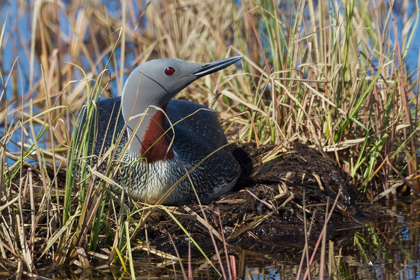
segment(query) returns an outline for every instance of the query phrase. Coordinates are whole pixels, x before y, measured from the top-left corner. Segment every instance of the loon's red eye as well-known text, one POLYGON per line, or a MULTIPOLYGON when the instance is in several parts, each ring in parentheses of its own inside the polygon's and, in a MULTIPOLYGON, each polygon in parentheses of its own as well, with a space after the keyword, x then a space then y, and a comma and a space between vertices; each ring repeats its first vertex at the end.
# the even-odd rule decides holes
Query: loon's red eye
POLYGON ((165 74, 169 76, 173 75, 175 73, 175 69, 171 67, 167 67, 165 70, 165 74))

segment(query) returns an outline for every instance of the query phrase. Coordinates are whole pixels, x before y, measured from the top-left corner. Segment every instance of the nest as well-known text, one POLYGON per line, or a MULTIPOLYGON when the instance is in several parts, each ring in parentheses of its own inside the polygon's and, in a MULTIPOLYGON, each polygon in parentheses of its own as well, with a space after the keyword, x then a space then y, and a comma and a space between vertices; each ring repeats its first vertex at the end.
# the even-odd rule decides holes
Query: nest
MULTIPOLYGON (((208 204, 202 205, 194 203, 185 206, 173 207, 155 211, 148 219, 147 225, 138 235, 140 242, 145 241, 159 250, 167 252, 182 254, 187 252, 191 236, 203 249, 214 246, 212 240, 241 249, 270 253, 282 251, 286 248, 298 250, 305 244, 304 221, 307 220, 307 227, 318 233, 322 230, 327 216, 333 207, 328 225, 329 229, 348 225, 355 221, 356 207, 353 202, 356 196, 350 183, 350 176, 338 167, 334 161, 314 149, 296 143, 292 149, 280 153, 272 160, 262 163, 267 154, 271 153, 275 147, 269 146, 258 148, 253 144, 246 144, 236 148, 234 154, 242 168, 242 173, 237 185, 233 191, 208 204), (185 229, 184 231, 168 214, 168 209, 185 229)), ((331 238, 342 233, 331 233, 327 238, 331 238)))

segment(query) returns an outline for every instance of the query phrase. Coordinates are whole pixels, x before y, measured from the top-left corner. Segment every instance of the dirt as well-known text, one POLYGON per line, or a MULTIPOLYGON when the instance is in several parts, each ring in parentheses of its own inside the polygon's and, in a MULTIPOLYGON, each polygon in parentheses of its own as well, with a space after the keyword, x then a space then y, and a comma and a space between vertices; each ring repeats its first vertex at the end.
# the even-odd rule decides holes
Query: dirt
MULTIPOLYGON (((273 160, 262 164, 261 159, 276 147, 270 146, 256 148, 255 144, 247 144, 236 148, 234 155, 241 164, 242 170, 241 178, 233 191, 208 204, 202 206, 195 204, 181 207, 173 208, 175 215, 191 235, 204 250, 213 246, 208 228, 207 223, 218 232, 222 232, 227 243, 240 250, 249 250, 272 254, 277 254, 287 248, 291 250, 301 250, 305 242, 304 229, 303 198, 305 194, 305 203, 307 226, 312 222, 313 236, 318 236, 325 222, 327 202, 330 210, 338 194, 338 201, 328 226, 328 238, 341 238, 342 232, 333 233, 333 229, 356 223, 357 208, 354 204, 356 196, 350 183, 350 176, 338 167, 333 160, 317 151, 302 144, 295 144, 293 148, 282 152, 273 160), (203 218, 203 211, 208 221, 201 222, 196 216, 203 218)), ((163 211, 156 211, 151 218, 147 228, 147 237, 153 246, 162 251, 176 253, 168 235, 172 237, 177 249, 181 255, 187 252, 189 240, 186 235, 174 221, 163 211)), ((139 233, 140 239, 146 240, 146 231, 139 233)), ((316 241, 311 237, 311 242, 316 241)))

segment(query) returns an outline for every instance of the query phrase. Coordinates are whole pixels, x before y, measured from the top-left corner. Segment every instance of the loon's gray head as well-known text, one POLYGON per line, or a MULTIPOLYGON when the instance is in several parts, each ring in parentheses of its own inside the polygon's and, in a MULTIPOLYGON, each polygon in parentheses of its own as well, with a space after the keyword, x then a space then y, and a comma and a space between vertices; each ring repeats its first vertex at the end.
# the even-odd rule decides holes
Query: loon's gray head
POLYGON ((127 129, 129 137, 138 126, 136 134, 131 143, 130 148, 136 155, 140 155, 141 145, 154 114, 157 112, 155 108, 161 108, 165 109, 170 100, 178 93, 197 79, 225 68, 230 65, 242 59, 242 55, 222 60, 203 64, 194 63, 181 60, 168 58, 162 59, 151 60, 138 66, 129 76, 124 86, 122 96, 122 111, 125 122, 128 123, 127 129), (147 109, 147 113, 143 119, 143 114, 147 109), (142 118, 142 123, 138 125, 142 118))

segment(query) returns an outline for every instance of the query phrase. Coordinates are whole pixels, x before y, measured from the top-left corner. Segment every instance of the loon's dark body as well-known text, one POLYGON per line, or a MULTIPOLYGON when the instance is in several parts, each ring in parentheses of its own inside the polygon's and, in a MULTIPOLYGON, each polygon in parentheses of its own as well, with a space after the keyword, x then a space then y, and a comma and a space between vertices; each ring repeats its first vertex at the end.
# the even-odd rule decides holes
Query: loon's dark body
MULTIPOLYGON (((182 177, 190 170, 197 165, 196 169, 183 180, 179 184, 163 203, 172 205, 184 203, 196 198, 190 180, 190 178, 201 201, 208 201, 214 199, 230 190, 235 185, 240 173, 240 166, 232 155, 221 126, 215 113, 205 106, 184 100, 172 99, 165 110, 170 122, 166 120, 166 128, 174 127, 168 131, 169 139, 173 140, 171 148, 174 153, 174 158, 151 163, 143 160, 137 160, 128 152, 124 155, 118 155, 128 143, 128 137, 123 116, 120 111, 121 105, 121 97, 107 99, 101 100, 98 104, 96 131, 90 134, 90 147, 95 143, 94 154, 98 156, 106 151, 112 144, 116 142, 120 134, 124 133, 117 148, 117 158, 121 157, 123 162, 117 175, 114 180, 125 188, 130 196, 151 203, 155 202, 182 177), (124 162, 135 162, 127 166, 124 162)), ((116 192, 119 188, 113 187, 116 192)))

